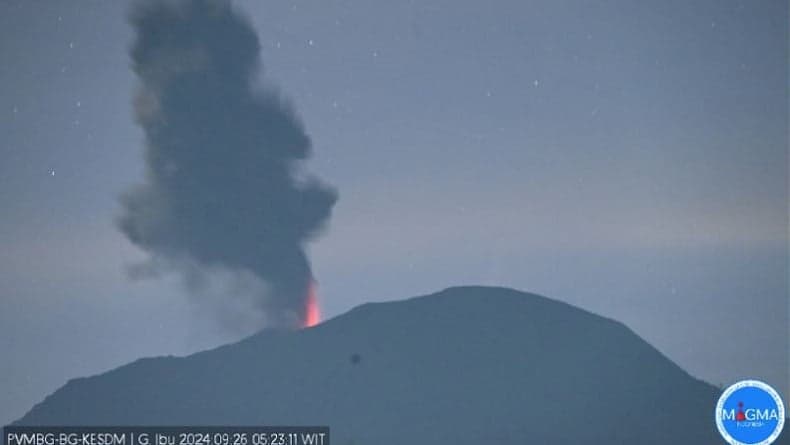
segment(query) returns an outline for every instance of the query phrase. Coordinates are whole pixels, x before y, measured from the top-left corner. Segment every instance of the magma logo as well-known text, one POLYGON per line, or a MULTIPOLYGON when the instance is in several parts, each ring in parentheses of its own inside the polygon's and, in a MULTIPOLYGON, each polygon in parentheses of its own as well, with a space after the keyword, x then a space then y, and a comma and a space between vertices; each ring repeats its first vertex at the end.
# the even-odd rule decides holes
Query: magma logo
POLYGON ((732 385, 723 392, 716 407, 716 422, 719 432, 730 445, 770 445, 778 438, 783 428, 785 419, 785 412, 783 403, 777 392, 770 386, 762 382, 754 380, 745 380, 732 385))

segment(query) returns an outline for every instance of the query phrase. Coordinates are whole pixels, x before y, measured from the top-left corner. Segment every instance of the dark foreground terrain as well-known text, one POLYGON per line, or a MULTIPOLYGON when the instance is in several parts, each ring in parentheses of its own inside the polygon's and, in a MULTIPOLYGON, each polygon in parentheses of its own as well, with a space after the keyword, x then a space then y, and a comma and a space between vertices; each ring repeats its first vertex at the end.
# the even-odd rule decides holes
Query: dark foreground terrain
POLYGON ((719 391, 715 387, 693 378, 622 324, 541 296, 501 288, 460 287, 403 301, 363 305, 311 329, 290 332, 264 331, 237 343, 182 358, 166 357, 143 359, 98 376, 71 380, 18 421, 20 425, 330 425, 333 444, 470 444, 493 443, 556 444, 723 444, 715 428, 713 412, 719 391))

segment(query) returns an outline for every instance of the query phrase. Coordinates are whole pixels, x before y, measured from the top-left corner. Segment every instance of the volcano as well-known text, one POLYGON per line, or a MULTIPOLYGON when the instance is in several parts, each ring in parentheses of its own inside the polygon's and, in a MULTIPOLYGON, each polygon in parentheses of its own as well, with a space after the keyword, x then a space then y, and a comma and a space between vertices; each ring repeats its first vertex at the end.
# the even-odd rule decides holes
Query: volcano
POLYGON ((29 411, 16 425, 329 425, 333 444, 467 444, 490 443, 581 444, 708 444, 723 443, 715 429, 713 412, 720 390, 689 375, 622 324, 545 297, 504 288, 482 287, 455 287, 430 295, 394 302, 365 304, 314 327, 291 331, 265 330, 239 342, 189 356, 146 358, 97 376, 72 380, 29 411))

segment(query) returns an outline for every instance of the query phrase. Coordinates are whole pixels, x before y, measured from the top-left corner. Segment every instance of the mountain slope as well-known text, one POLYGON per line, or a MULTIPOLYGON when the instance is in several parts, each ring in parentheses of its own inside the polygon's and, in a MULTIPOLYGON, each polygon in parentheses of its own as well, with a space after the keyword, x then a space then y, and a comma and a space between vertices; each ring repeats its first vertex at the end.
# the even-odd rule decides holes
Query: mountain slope
POLYGON ((264 331, 235 344, 181 358, 167 357, 140 360, 98 376, 72 380, 37 406, 16 423, 24 425, 250 425, 263 424, 330 425, 334 444, 456 443, 462 444, 510 438, 511 443, 590 444, 693 444, 721 442, 712 419, 718 390, 693 378, 621 324, 550 299, 503 288, 461 287, 403 301, 366 304, 313 328, 294 332, 264 331))

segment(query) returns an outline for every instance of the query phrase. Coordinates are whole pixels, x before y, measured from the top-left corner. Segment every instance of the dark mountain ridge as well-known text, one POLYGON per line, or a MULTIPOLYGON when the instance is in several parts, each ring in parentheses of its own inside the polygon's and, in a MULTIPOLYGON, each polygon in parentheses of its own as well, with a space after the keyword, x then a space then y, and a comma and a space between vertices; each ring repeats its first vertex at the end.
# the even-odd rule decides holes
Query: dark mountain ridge
POLYGON ((72 380, 36 406, 16 423, 22 425, 330 425, 333 444, 457 443, 466 444, 506 440, 510 443, 591 444, 722 444, 712 417, 719 390, 689 375, 622 324, 548 298, 504 288, 482 287, 456 287, 426 296, 401 301, 365 304, 315 327, 298 331, 263 331, 237 343, 185 357, 145 358, 97 376, 72 380))

